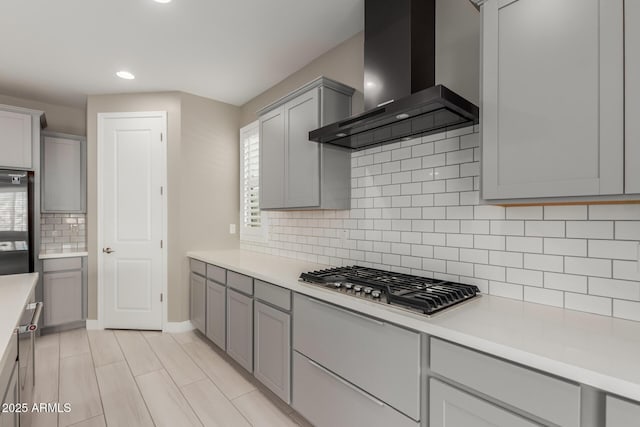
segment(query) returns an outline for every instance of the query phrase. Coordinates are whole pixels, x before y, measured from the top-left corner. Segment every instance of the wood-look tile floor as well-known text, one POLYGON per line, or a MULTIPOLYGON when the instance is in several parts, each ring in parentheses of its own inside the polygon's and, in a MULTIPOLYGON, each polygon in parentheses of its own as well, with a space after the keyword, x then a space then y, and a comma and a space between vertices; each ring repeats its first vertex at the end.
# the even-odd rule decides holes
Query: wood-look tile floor
POLYGON ((71 403, 70 413, 49 413, 33 414, 33 427, 73 427, 166 426, 175 427, 200 426, 233 427, 310 426, 289 407, 263 387, 254 379, 198 333, 165 334, 157 332, 123 331, 90 331, 80 329, 72 331, 42 336, 37 343, 35 403, 71 403))

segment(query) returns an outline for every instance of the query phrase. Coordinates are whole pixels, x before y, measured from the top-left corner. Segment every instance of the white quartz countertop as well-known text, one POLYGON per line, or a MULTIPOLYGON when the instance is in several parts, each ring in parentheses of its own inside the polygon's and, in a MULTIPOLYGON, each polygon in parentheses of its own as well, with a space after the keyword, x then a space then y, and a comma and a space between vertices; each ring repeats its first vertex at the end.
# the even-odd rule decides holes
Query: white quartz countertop
POLYGON ((4 355, 11 339, 15 339, 13 334, 22 314, 30 294, 37 282, 38 278, 38 273, 27 273, 29 274, 6 275, 0 277, 0 361, 4 362, 4 355))
POLYGON ((64 252, 46 253, 42 253, 39 255, 39 259, 49 259, 62 258, 81 257, 88 256, 88 252, 84 251, 85 252, 64 252))
POLYGON ((244 274, 390 322, 435 336, 580 383, 635 400, 640 402, 640 322, 635 322, 487 295, 465 303, 429 318, 389 306, 371 302, 297 281, 300 273, 328 267, 322 265, 243 250, 189 251, 187 256, 244 274))

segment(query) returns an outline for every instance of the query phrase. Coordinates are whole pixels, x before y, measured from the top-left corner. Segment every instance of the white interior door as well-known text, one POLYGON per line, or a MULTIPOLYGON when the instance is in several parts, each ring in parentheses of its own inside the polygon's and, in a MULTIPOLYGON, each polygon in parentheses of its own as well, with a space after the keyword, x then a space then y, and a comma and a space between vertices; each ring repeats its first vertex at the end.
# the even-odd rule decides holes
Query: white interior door
POLYGON ((163 308, 162 295, 166 278, 166 268, 163 253, 165 203, 163 193, 166 159, 165 141, 166 113, 121 113, 117 114, 100 114, 98 120, 98 161, 100 168, 98 179, 99 195, 98 207, 99 229, 99 250, 103 316, 102 323, 105 328, 148 329, 161 330, 163 323, 163 308))

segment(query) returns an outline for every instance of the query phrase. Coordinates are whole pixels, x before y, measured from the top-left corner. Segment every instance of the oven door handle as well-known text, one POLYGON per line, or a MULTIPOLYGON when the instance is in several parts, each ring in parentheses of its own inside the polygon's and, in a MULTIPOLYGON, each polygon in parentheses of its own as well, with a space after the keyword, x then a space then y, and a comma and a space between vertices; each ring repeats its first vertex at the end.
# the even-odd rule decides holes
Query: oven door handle
POLYGON ((39 321, 43 307, 43 302, 39 302, 33 303, 27 305, 27 309, 35 309, 34 313, 30 322, 26 324, 21 325, 17 328, 19 333, 35 332, 37 330, 39 321))

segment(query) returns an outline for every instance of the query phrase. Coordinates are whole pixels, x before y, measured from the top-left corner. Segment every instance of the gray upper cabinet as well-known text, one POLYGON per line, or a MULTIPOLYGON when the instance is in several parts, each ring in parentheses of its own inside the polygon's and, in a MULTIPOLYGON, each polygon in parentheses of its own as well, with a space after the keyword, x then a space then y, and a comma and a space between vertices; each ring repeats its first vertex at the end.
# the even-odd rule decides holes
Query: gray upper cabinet
POLYGON ((51 213, 55 212, 76 213, 86 212, 86 142, 85 137, 51 133, 43 133, 42 138, 41 162, 42 168, 41 182, 42 204, 42 212, 51 213))
POLYGON ((351 99, 354 89, 326 78, 321 77, 259 111, 260 119, 260 209, 348 209, 350 205, 350 154, 348 150, 316 143, 308 140, 308 132, 329 123, 348 117, 351 113, 351 99))
POLYGON ((633 0, 625 0, 624 4, 625 22, 624 28, 625 34, 625 148, 625 192, 636 194, 640 193, 640 90, 640 24, 640 2, 633 0))
POLYGON ((284 401, 290 404, 290 372, 291 368, 290 357, 291 352, 290 339, 290 315, 258 301, 254 301, 254 376, 284 401))
POLYGON ((226 287, 211 280, 207 280, 206 305, 206 336, 219 347, 224 350, 226 349, 226 287))
POLYGON ((33 143, 40 140, 40 118, 42 112, 4 105, 0 105, 0 154, 0 167, 23 169, 33 169, 33 143))
POLYGON ((487 0, 482 7, 482 198, 487 199, 511 199, 580 196, 619 195, 624 193, 624 163, 623 0, 487 0))
POLYGON ((606 427, 625 427, 637 425, 640 418, 640 403, 633 403, 629 401, 610 396, 606 396, 606 427))
POLYGON ((434 379, 431 379, 429 393, 429 427, 538 427, 540 424, 533 423, 510 412, 434 379))
POLYGON ((206 301, 205 297, 206 293, 206 278, 192 272, 190 276, 190 319, 193 326, 201 332, 206 334, 206 301))
POLYGON ((252 297, 244 295, 231 289, 227 289, 227 354, 239 363, 239 364, 250 372, 253 372, 253 301, 252 297))

